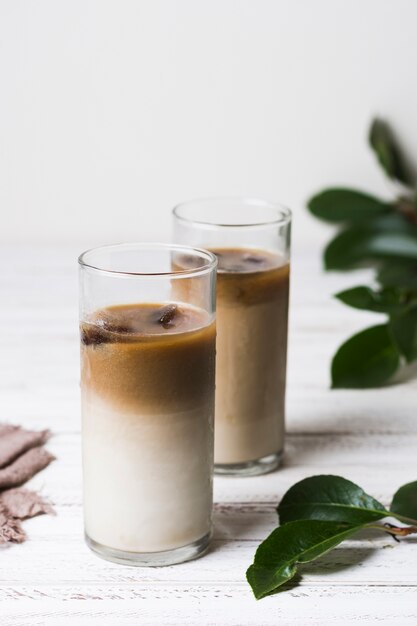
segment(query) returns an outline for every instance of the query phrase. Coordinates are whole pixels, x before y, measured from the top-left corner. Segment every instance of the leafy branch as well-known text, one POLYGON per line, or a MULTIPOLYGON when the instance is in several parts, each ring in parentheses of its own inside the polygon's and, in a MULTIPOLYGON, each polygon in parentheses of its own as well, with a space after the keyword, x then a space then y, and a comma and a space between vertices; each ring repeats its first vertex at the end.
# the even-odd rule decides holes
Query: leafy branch
POLYGON ((329 188, 311 198, 308 204, 309 211, 319 219, 339 225, 340 230, 327 246, 324 252, 324 265, 327 270, 345 271, 361 267, 373 268, 376 273, 374 286, 359 285, 335 295, 344 304, 355 308, 387 315, 387 322, 366 329, 355 335, 342 344, 333 358, 331 369, 332 388, 363 388, 380 386, 389 381, 403 363, 417 361, 417 195, 413 185, 413 178, 387 124, 378 118, 372 123, 369 135, 369 143, 386 175, 397 184, 400 192, 394 199, 384 200, 360 191, 346 188, 329 188))
POLYGON ((390 534, 396 539, 417 533, 417 481, 404 485, 394 495, 390 509, 386 508, 357 485, 339 476, 320 475, 310 477, 299 482, 288 490, 277 508, 281 525, 277 528, 261 543, 256 552, 254 561, 247 571, 247 579, 256 598, 260 599, 277 591, 297 573, 298 565, 315 560, 358 532, 367 528, 390 534), (401 522, 412 525, 399 527, 389 523, 379 524, 375 523, 388 517, 395 518, 401 522))

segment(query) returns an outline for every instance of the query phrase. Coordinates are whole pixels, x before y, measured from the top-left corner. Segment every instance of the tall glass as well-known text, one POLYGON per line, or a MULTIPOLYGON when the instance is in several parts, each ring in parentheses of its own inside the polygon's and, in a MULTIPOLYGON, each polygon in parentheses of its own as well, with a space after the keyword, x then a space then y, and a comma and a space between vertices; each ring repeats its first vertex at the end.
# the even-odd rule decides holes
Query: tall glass
POLYGON ((159 244, 122 244, 89 250, 80 256, 80 318, 83 470, 85 535, 87 543, 94 552, 108 560, 133 565, 167 565, 191 559, 202 553, 208 545, 211 533, 215 362, 215 303, 216 257, 207 251, 184 247, 159 244), (189 258, 192 268, 178 268, 177 257, 189 258))
POLYGON ((174 235, 176 241, 206 248, 218 256, 217 298, 217 338, 215 432, 215 472, 225 474, 254 475, 271 471, 279 466, 284 448, 286 367, 291 213, 284 207, 256 199, 234 198, 217 198, 187 202, 174 208, 174 235))

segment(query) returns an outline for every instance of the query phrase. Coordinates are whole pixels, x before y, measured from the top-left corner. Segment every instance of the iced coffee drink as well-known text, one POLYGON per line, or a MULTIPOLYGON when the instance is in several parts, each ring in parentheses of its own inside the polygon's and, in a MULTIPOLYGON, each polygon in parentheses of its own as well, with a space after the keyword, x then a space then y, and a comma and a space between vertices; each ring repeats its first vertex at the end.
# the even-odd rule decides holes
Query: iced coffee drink
POLYGON ((197 244, 214 252, 218 259, 217 286, 217 336, 215 426, 215 471, 226 474, 255 475, 275 469, 280 463, 284 447, 286 366, 289 288, 289 248, 290 214, 287 210, 261 201, 232 199, 208 200, 180 204, 174 211, 176 237, 178 241, 197 244))
POLYGON ((81 347, 82 426, 85 532, 89 546, 101 555, 116 561, 137 564, 165 564, 193 558, 207 546, 211 530, 215 355, 215 322, 211 311, 187 302, 166 301, 162 302, 142 302, 104 306, 83 316, 80 327, 81 347))
POLYGON ((217 347, 215 460, 218 465, 241 464, 272 455, 284 448, 284 437, 285 393, 289 280, 289 265, 284 259, 270 252, 250 249, 223 249, 214 249, 218 259, 217 298, 217 347))

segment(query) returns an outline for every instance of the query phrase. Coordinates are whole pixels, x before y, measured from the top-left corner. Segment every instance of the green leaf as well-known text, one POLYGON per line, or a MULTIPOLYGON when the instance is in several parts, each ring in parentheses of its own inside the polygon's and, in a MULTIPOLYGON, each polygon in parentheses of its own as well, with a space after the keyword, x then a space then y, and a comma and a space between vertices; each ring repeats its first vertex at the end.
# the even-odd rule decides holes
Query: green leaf
POLYGON ((389 324, 389 329, 394 342, 401 354, 403 354, 408 362, 411 362, 417 359, 417 307, 415 306, 400 314, 391 316, 389 324))
POLYGON ((393 498, 390 511, 396 515, 408 518, 411 520, 417 520, 417 481, 415 481, 404 485, 398 489, 393 498))
POLYGON ((379 386, 386 382, 395 372, 399 365, 399 354, 391 338, 387 325, 383 324, 368 328, 353 336, 342 344, 333 358, 331 369, 332 383, 332 388, 366 388, 379 386))
POLYGON ((355 222, 367 220, 376 216, 384 214, 391 210, 392 206, 385 202, 368 194, 362 192, 349 189, 339 188, 330 188, 312 197, 308 203, 308 207, 311 213, 320 219, 332 222, 341 222, 350 221, 355 222))
POLYGON ((406 233, 380 233, 369 240, 369 254, 377 258, 380 257, 393 257, 417 259, 417 236, 406 233))
POLYGON ((349 228, 339 233, 326 247, 324 253, 324 262, 326 270, 340 270, 347 269, 369 259, 368 247, 372 234, 370 231, 353 228, 349 228))
POLYGON ((344 230, 329 243, 324 253, 325 269, 348 269, 361 263, 382 258, 392 258, 397 259, 401 258, 417 260, 417 236, 406 232, 376 232, 370 229, 350 228, 344 230))
POLYGON ((388 214, 376 217, 366 226, 371 230, 376 232, 399 233, 405 233, 417 238, 417 233, 416 226, 408 220, 402 215, 397 212, 393 212, 388 214))
POLYGON ((417 292, 417 263, 405 259, 403 260, 391 260, 383 263, 378 270, 377 281, 386 287, 397 287, 408 288, 417 292))
POLYGON ((387 123, 382 120, 377 118, 373 122, 370 129, 369 137, 369 141, 383 169, 388 176, 406 185, 412 185, 413 182, 404 161, 404 159, 400 152, 387 123))
POLYGON ((404 309, 402 294, 398 290, 390 289, 384 289, 380 291, 376 291, 366 286, 360 286, 351 288, 335 294, 335 297, 345 304, 354 308, 376 312, 385 313, 395 313, 404 309))
POLYGON ((276 590, 295 575, 297 571, 297 564, 312 561, 324 554, 361 529, 363 525, 349 525, 331 521, 299 520, 284 525, 276 529, 261 543, 256 552, 254 562, 247 571, 247 579, 257 599, 263 598, 276 590))
POLYGON ((308 519, 345 522, 353 525, 370 522, 386 517, 389 513, 384 506, 368 494, 360 487, 354 483, 342 477, 334 475, 317 475, 305 479, 292 486, 284 495, 277 509, 281 525, 295 520, 308 519))

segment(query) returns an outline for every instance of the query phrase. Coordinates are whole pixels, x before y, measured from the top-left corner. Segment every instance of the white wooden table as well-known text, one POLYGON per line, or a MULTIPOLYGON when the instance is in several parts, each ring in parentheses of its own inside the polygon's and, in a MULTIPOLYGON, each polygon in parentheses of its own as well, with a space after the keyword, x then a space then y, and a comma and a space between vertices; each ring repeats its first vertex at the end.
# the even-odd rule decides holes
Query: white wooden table
POLYGON ((76 257, 82 247, 3 248, 0 253, 0 285, 2 297, 0 312, 0 420, 35 428, 50 427, 55 434, 49 445, 58 460, 33 480, 31 486, 42 491, 55 505, 57 517, 43 516, 24 523, 30 540, 0 551, 0 626, 87 624, 91 626, 138 624, 166 625, 318 625, 383 623, 400 626, 417 623, 417 539, 396 544, 388 537, 366 536, 363 541, 351 540, 317 562, 303 568, 302 582, 290 590, 257 602, 245 580, 245 573, 258 544, 276 525, 275 505, 291 484, 307 476, 322 473, 337 473, 357 482, 386 505, 399 485, 417 478, 417 382, 408 382, 378 391, 329 391, 328 386, 329 359, 336 346, 349 333, 377 320, 377 316, 355 312, 332 300, 329 294, 356 281, 355 277, 322 274, 317 249, 299 258, 294 254, 288 394, 288 434, 284 468, 268 476, 245 479, 215 478, 215 534, 210 553, 196 561, 168 568, 140 569, 109 564, 90 553, 83 541, 81 490, 76 257))

